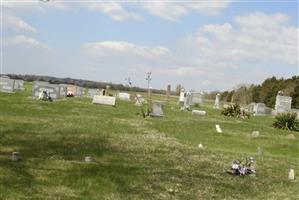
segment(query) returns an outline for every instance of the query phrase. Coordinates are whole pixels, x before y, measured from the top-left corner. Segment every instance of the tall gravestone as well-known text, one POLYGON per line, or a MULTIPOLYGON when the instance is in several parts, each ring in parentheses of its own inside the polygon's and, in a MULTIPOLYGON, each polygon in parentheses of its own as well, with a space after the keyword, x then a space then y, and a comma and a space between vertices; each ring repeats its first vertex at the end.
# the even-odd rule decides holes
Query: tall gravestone
POLYGON ((60 98, 60 86, 57 84, 51 84, 47 82, 39 81, 34 81, 32 91, 32 97, 36 99, 38 98, 40 93, 44 91, 48 91, 47 92, 53 100, 56 100, 60 98))
POLYGON ((215 98, 214 108, 219 109, 220 107, 220 99, 221 95, 218 93, 215 98))
POLYGON ((179 99, 179 103, 181 106, 184 102, 185 95, 185 91, 184 88, 181 88, 180 93, 179 99))
POLYGON ((0 92, 9 93, 14 93, 15 84, 15 80, 13 79, 8 78, 10 77, 0 77, 0 92))
POLYGON ((109 96, 109 92, 110 86, 108 85, 106 85, 105 94, 105 96, 109 96))
POLYGON ((283 96, 283 95, 280 91, 276 97, 275 108, 275 113, 278 114, 288 112, 292 111, 291 110, 292 97, 287 96, 283 96))

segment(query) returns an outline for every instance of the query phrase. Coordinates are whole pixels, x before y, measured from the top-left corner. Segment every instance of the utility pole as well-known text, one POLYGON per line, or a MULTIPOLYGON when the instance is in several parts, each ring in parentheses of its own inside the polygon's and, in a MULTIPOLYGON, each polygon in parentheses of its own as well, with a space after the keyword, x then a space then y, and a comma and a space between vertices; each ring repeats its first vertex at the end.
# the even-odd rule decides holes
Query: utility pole
POLYGON ((151 76, 151 72, 147 72, 147 76, 146 79, 148 82, 148 97, 150 100, 150 86, 151 76))

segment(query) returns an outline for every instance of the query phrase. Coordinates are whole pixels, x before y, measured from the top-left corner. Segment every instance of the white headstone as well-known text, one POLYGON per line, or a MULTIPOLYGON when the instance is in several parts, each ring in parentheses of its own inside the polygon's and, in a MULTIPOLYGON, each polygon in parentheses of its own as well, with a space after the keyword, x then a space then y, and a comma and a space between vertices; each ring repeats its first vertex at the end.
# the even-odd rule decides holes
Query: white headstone
POLYGON ((90 156, 85 156, 85 162, 92 162, 92 157, 90 156))
POLYGON ((263 103, 257 103, 256 105, 255 103, 254 110, 254 115, 257 116, 261 116, 266 114, 266 105, 263 103))
POLYGON ((198 144, 198 148, 201 149, 203 149, 204 148, 202 144, 200 144, 202 143, 198 144))
POLYGON ((216 129, 218 133, 222 133, 222 131, 219 125, 217 123, 216 125, 216 129))
POLYGON ((192 114, 195 115, 203 116, 206 115, 206 111, 200 110, 192 110, 192 114))
POLYGON ((214 108, 219 109, 220 107, 220 99, 221 95, 218 93, 215 98, 214 108))
POLYGON ((0 77, 0 92, 10 93, 14 93, 15 84, 15 80, 13 79, 11 79, 7 77, 0 77))
POLYGON ((259 131, 253 131, 251 135, 253 137, 259 137, 259 131))
POLYGON ((277 95, 276 97, 275 110, 276 114, 284 113, 286 112, 290 112, 291 110, 292 97, 286 96, 277 95))
POLYGON ((179 103, 183 103, 184 102, 185 92, 183 88, 182 88, 180 92, 179 103))
POLYGON ((98 104, 107 105, 115 106, 116 99, 115 97, 107 96, 94 95, 92 103, 94 104, 98 104))
POLYGON ((204 97, 203 93, 197 92, 191 92, 191 98, 189 104, 192 105, 198 104, 200 105, 204 103, 204 97))
POLYGON ((24 90, 24 81, 23 80, 19 80, 15 79, 14 89, 20 91, 24 90))
POLYGON ((128 93, 119 93, 118 96, 119 99, 125 101, 130 101, 130 94, 128 93))
POLYGON ((294 169, 290 169, 288 176, 289 180, 294 180, 295 178, 295 174, 294 169))

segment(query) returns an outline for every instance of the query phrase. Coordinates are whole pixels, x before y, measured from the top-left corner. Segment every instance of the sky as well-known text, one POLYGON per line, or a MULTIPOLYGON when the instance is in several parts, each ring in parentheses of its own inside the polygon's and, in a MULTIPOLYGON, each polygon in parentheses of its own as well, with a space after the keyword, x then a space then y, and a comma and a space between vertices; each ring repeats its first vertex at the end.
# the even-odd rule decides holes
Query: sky
POLYGON ((233 1, 228 0, 194 1, 106 1, 52 0, 45 2, 34 0, 1 0, 1 73, 46 75, 60 77, 67 77, 124 84, 129 76, 134 86, 147 87, 146 72, 152 72, 151 87, 159 89, 166 89, 167 85, 171 84, 173 90, 179 83, 188 90, 203 91, 220 91, 229 90, 241 84, 259 84, 265 79, 273 76, 287 78, 291 77, 299 73, 298 37, 299 33, 298 22, 298 1, 288 0, 265 0, 257 1, 253 0, 233 1))

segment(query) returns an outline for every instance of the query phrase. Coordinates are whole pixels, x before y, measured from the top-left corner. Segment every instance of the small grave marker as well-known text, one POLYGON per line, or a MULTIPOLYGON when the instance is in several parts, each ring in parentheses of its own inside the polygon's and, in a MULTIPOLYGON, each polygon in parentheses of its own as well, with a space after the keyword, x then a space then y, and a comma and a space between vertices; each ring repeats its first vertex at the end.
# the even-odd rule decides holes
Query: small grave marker
POLYGON ((92 162, 92 157, 90 156, 85 156, 85 162, 92 162))
POLYGON ((222 133, 222 131, 219 125, 217 123, 216 125, 216 129, 218 133, 222 133))
POLYGON ((130 101, 130 94, 128 93, 119 93, 118 96, 119 99, 125 101, 130 101))
POLYGON ((20 156, 19 152, 12 152, 12 161, 19 161, 20 160, 20 156))
POLYGON ((251 135, 251 136, 255 138, 258 137, 259 137, 259 131, 253 131, 251 135))
POLYGON ((200 110, 192 110, 192 115, 197 115, 202 116, 206 115, 206 111, 200 110))
POLYGON ((204 148, 202 144, 200 144, 202 143, 198 144, 198 148, 202 150, 204 148))
POLYGON ((294 169, 290 169, 288 176, 289 181, 290 180, 294 180, 295 178, 295 174, 294 169))

